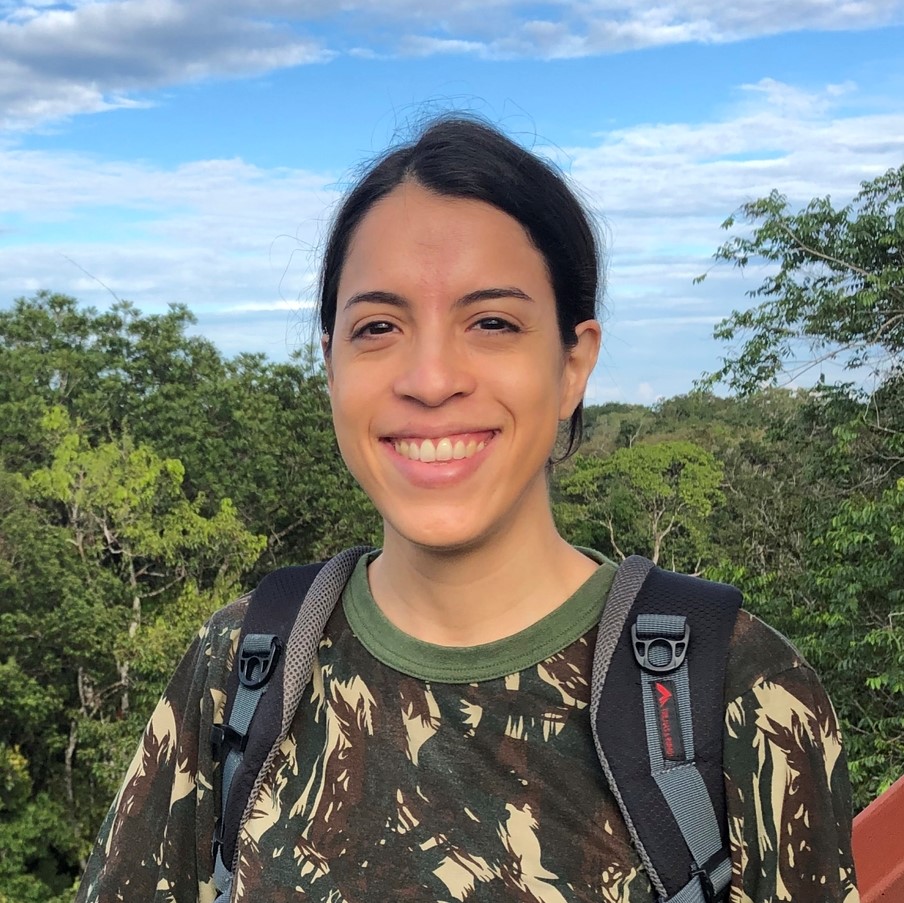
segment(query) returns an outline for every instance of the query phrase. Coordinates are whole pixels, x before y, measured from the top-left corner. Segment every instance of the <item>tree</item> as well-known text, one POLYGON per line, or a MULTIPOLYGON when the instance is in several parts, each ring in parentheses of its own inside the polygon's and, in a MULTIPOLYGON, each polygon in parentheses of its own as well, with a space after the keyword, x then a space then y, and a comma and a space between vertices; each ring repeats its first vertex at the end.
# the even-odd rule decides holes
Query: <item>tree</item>
MULTIPOLYGON (((856 802, 862 805, 904 771, 904 596, 904 555, 900 554, 904 471, 904 171, 902 167, 864 184, 852 203, 836 208, 828 198, 815 199, 796 213, 779 193, 741 207, 741 218, 753 227, 720 246, 714 257, 744 269, 759 261, 768 266, 762 283, 747 293, 756 303, 748 311, 737 311, 715 329, 717 338, 737 343, 719 370, 705 379, 706 386, 720 380, 741 393, 754 394, 761 386, 806 373, 832 360, 851 381, 835 383, 822 372, 818 384, 784 421, 780 435, 773 434, 761 463, 734 471, 741 498, 749 494, 746 511, 770 531, 762 543, 751 528, 708 574, 738 583, 745 592, 746 604, 795 640, 818 670, 835 700, 847 737, 856 802), (768 492, 757 491, 756 473, 768 492)), ((734 216, 724 226, 737 228, 734 216)))
POLYGON ((73 420, 79 420, 89 437, 96 441, 135 427, 146 418, 148 406, 162 384, 179 385, 184 389, 209 379, 221 368, 221 357, 209 340, 184 335, 187 328, 196 321, 186 307, 175 304, 166 314, 144 317, 129 302, 119 302, 103 313, 80 307, 74 297, 41 291, 31 299, 18 298, 10 310, 0 312, 0 439, 7 468, 26 471, 40 463, 40 437, 32 428, 49 407, 62 406, 73 420))
MULTIPOLYGON (((579 506, 580 521, 591 534, 580 539, 590 545, 601 542, 620 560, 630 553, 645 554, 655 562, 668 560, 670 566, 697 571, 705 552, 707 540, 706 520, 721 502, 722 467, 711 454, 691 442, 667 441, 621 448, 605 458, 586 456, 577 457, 570 472, 562 477, 559 486, 566 500, 579 506)), ((574 525, 578 520, 573 510, 570 518, 574 525)), ((567 521, 569 514, 567 507, 563 513, 567 521)))
MULTIPOLYGON (((80 590, 85 573, 80 572, 68 543, 58 530, 46 529, 38 510, 28 502, 26 481, 20 475, 0 471, 0 900, 21 903, 48 903, 72 888, 85 842, 73 805, 75 801, 66 798, 62 762, 70 728, 67 707, 71 698, 64 675, 76 661, 86 662, 95 658, 107 635, 105 611, 91 593, 80 590), (72 594, 72 605, 56 609, 64 591, 72 594)), ((93 816, 96 809, 81 795, 77 802, 93 816)), ((59 899, 71 899, 71 892, 59 899)))
POLYGON ((187 334, 195 319, 185 306, 174 305, 164 314, 146 316, 124 301, 100 313, 65 295, 41 292, 0 313, 0 902, 45 903, 69 891, 146 719, 187 642, 211 612, 253 586, 260 572, 278 565, 322 558, 343 547, 375 538, 379 524, 375 511, 345 470, 335 446, 324 374, 306 351, 281 364, 253 354, 226 360, 209 340, 187 334))
POLYGON ((717 250, 714 258, 745 269, 757 262, 766 264, 769 272, 760 285, 746 293, 758 303, 746 310, 736 311, 716 328, 715 337, 727 342, 741 341, 740 350, 726 358, 722 367, 708 377, 707 382, 725 381, 732 389, 747 392, 785 376, 795 379, 832 358, 849 370, 864 368, 882 379, 899 368, 904 350, 904 165, 864 184, 851 203, 837 209, 828 197, 814 199, 801 211, 793 212, 786 197, 775 191, 765 198, 750 202, 722 224, 725 229, 735 228, 739 221, 753 225, 750 232, 734 236, 717 250))
POLYGON ((148 601, 174 599, 187 582, 210 587, 215 598, 224 602, 237 592, 239 576, 255 561, 264 544, 263 538, 249 533, 238 520, 230 500, 223 499, 212 516, 203 515, 204 496, 189 500, 183 492, 184 468, 179 460, 162 458, 146 445, 135 445, 127 433, 114 441, 92 446, 62 408, 52 408, 43 421, 53 446, 51 464, 32 473, 28 483, 37 501, 58 503, 62 509, 61 525, 66 527, 79 558, 116 575, 128 600, 125 638, 116 658, 119 683, 119 715, 130 714, 130 662, 135 653, 135 642, 148 601))
POLYGON ((27 797, 27 806, 0 806, 0 837, 8 842, 9 860, 0 860, 0 897, 39 903, 70 885, 152 706, 199 623, 239 593, 239 579, 258 557, 265 543, 244 528, 229 500, 222 500, 211 515, 203 513, 204 497, 186 498, 182 463, 162 457, 124 433, 114 441, 92 443, 62 407, 52 407, 42 421, 49 463, 28 475, 0 473, 0 775, 12 798, 27 797), (21 873, 22 863, 44 863, 28 880, 21 873))
POLYGON ((813 606, 807 613, 810 630, 806 649, 818 669, 834 665, 847 679, 836 683, 836 703, 852 714, 848 740, 855 782, 867 798, 872 798, 904 774, 904 583, 904 477, 875 498, 861 496, 848 499, 840 507, 817 546, 814 584, 822 599, 832 600, 830 605, 813 606))
POLYGON ((162 456, 183 462, 187 497, 204 496, 206 514, 213 514, 220 500, 229 497, 249 530, 267 537, 267 549, 259 569, 323 558, 346 546, 375 540, 380 528, 376 512, 346 470, 337 451, 324 375, 310 352, 303 348, 287 363, 268 362, 262 355, 243 354, 226 361, 209 340, 185 334, 195 319, 185 307, 174 304, 166 314, 143 316, 131 303, 120 302, 101 314, 64 295, 42 292, 29 299, 19 298, 10 311, 0 312, 0 457, 9 470, 27 473, 48 463, 38 424, 50 407, 63 407, 92 443, 102 442, 126 432, 162 456))
POLYGON ((380 522, 372 505, 347 471, 337 450, 325 377, 309 353, 301 351, 287 363, 272 363, 257 355, 241 355, 223 365, 222 373, 184 394, 176 387, 164 388, 157 415, 148 414, 137 435, 163 454, 179 458, 187 468, 189 492, 203 492, 209 499, 230 498, 248 525, 267 538, 266 551, 253 575, 280 565, 323 559, 347 546, 378 540, 380 522))

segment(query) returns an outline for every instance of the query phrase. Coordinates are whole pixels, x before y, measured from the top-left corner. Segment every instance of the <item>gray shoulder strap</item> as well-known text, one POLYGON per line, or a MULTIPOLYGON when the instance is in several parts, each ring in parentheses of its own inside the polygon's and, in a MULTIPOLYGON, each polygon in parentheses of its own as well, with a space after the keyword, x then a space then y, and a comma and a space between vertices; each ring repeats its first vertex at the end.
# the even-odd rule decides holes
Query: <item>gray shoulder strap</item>
POLYGON ((281 743, 285 738, 305 688, 310 681, 318 646, 328 621, 360 556, 370 551, 369 547, 357 547, 343 551, 319 568, 285 568, 268 575, 262 604, 254 608, 254 632, 243 636, 237 661, 238 677, 227 725, 214 727, 212 742, 226 745, 228 752, 221 758, 221 815, 214 840, 214 881, 218 892, 215 903, 226 903, 232 898, 233 873, 238 852, 238 835, 251 813, 263 780, 281 743), (276 686, 272 697, 278 708, 272 714, 276 723, 262 727, 259 738, 253 718, 260 710, 270 674, 276 686), (246 746, 259 740, 265 744, 251 760, 246 761, 246 746), (300 586, 304 586, 303 598, 292 600, 300 586), (242 816, 237 821, 231 817, 236 806, 242 816), (240 768, 244 769, 241 783, 236 778, 240 768), (291 621, 285 622, 286 612, 291 612, 291 621), (273 666, 281 647, 279 664, 273 666), (249 761, 255 766, 249 770, 249 761))
POLYGON ((722 736, 724 716, 724 674, 729 643, 741 596, 734 588, 664 571, 643 558, 631 557, 620 566, 600 624, 592 680, 591 718, 599 760, 654 889, 663 903, 708 903, 725 897, 731 876, 722 770, 722 736))

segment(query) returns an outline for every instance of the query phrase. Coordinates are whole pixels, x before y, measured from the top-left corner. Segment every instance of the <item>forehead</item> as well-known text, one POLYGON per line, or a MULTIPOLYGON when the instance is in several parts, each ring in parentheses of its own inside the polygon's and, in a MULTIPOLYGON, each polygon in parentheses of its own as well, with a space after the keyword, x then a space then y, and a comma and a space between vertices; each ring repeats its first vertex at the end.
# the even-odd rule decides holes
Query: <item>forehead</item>
POLYGON ((409 281, 428 280, 434 285, 446 281, 452 286, 460 283, 516 281, 549 283, 545 261, 520 223, 500 209, 481 201, 438 195, 414 183, 404 183, 375 204, 364 217, 352 237, 340 276, 339 294, 381 287, 359 283, 391 279, 409 281))

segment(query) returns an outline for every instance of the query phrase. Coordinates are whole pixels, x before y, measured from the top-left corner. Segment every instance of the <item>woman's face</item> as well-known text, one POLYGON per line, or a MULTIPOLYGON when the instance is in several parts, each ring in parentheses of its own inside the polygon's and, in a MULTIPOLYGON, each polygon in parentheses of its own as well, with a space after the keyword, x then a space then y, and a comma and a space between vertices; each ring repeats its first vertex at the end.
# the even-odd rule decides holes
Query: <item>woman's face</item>
POLYGON ((579 325, 577 346, 565 351, 558 330, 554 295, 543 259, 517 220, 482 202, 439 196, 411 183, 400 186, 371 208, 354 234, 339 280, 336 319, 327 358, 333 416, 340 449, 347 465, 384 518, 385 529, 418 546, 447 550, 469 548, 525 519, 549 516, 545 466, 555 443, 558 421, 569 417, 581 398, 598 349, 600 328, 594 320, 579 325))

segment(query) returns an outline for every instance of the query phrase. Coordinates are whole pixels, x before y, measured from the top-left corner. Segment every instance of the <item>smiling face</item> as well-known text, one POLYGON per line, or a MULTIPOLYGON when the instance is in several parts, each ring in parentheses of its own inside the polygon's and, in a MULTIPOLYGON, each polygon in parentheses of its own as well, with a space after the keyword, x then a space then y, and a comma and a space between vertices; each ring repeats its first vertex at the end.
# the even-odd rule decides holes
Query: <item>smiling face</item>
POLYGON ((577 346, 564 350, 557 325, 555 300, 544 260, 517 221, 486 203, 436 195, 413 183, 404 183, 371 207, 354 234, 339 280, 336 320, 327 357, 334 425, 345 463, 383 515, 386 530, 415 545, 438 550, 466 549, 506 530, 529 529, 534 517, 548 521, 549 507, 544 468, 556 441, 558 421, 569 417, 581 398, 598 349, 599 328, 594 320, 579 325, 577 346))

